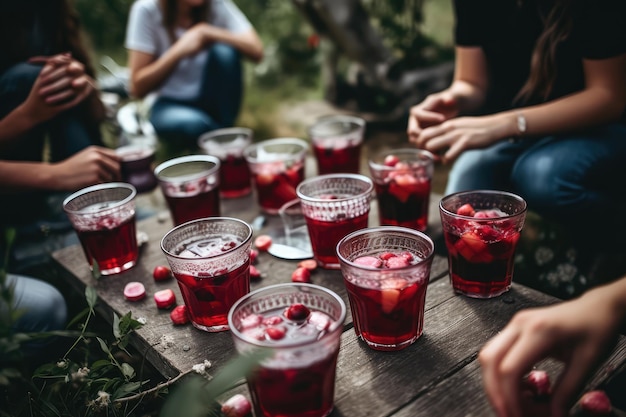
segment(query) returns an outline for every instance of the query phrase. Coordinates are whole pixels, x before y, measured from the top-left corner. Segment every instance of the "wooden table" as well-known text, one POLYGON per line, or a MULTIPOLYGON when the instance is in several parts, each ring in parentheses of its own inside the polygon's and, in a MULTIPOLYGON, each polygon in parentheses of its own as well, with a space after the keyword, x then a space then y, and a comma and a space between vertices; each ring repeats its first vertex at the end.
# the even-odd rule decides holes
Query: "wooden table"
MULTIPOLYGON (((515 283, 509 293, 491 300, 476 300, 454 294, 448 280, 446 259, 438 255, 434 260, 427 293, 424 332, 418 341, 404 350, 396 352, 378 352, 369 348, 355 337, 351 316, 348 312, 341 343, 336 381, 335 409, 331 415, 336 417, 387 416, 493 416, 483 391, 477 354, 482 345, 505 325, 515 312, 525 307, 546 305, 559 300, 515 283)), ((155 266, 168 264, 160 248, 160 239, 172 226, 168 216, 163 213, 138 223, 138 229, 148 234, 148 242, 142 246, 138 265, 124 273, 96 280, 91 276, 80 245, 68 247, 53 254, 66 280, 81 292, 88 285, 95 287, 100 298, 98 310, 112 321, 113 311, 120 315, 132 311, 134 317, 146 317, 147 324, 137 331, 132 343, 166 377, 173 377, 206 360, 213 362, 212 373, 216 373, 235 354, 230 332, 207 333, 190 326, 172 326, 168 311, 157 310, 151 294, 161 289, 170 288, 176 292, 178 302, 183 303, 176 281, 154 282, 151 272, 155 266), (130 281, 140 281, 145 284, 148 296, 141 302, 125 301, 122 288, 130 281)), ((297 262, 279 259, 262 252, 256 264, 263 277, 251 283, 251 289, 289 281, 297 262)), ((588 388, 610 382, 617 369, 621 370, 626 358, 626 339, 621 338, 613 354, 590 381, 588 388)), ((259 214, 254 195, 242 198, 222 201, 222 213, 251 223, 259 214)), ((318 269, 312 274, 312 282, 329 288, 339 294, 350 308, 340 272, 318 269)), ((432 196, 429 233, 432 237, 441 232, 437 210, 438 196, 432 196)), ((267 223, 257 235, 279 225, 278 217, 267 216, 267 223)), ((369 225, 377 225, 377 206, 373 201, 369 225)), ((558 370, 558 364, 548 361, 541 366, 550 372, 558 370)), ((250 398, 244 383, 233 392, 241 392, 250 398)))

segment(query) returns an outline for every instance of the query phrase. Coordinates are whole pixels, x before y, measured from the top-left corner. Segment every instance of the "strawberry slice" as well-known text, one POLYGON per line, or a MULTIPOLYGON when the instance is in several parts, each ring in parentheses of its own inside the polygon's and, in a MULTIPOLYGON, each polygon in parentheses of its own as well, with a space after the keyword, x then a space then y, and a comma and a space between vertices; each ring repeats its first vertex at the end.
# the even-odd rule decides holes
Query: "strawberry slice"
POLYGON ((381 308, 384 313, 388 314, 392 312, 395 308, 400 298, 401 292, 403 288, 407 287, 408 283, 405 279, 401 278, 388 278, 381 282, 381 308))
POLYGON ((382 266, 382 262, 379 258, 372 256, 364 256, 362 257, 356 258, 353 262, 354 264, 371 267, 374 268, 379 268, 382 266))
POLYGON ((301 260, 296 266, 300 267, 310 270, 308 271, 312 271, 316 269, 318 265, 316 260, 312 259, 301 260))
POLYGON ((172 306, 176 301, 176 297, 174 292, 170 289, 164 289, 166 290, 157 291, 154 295, 154 299, 158 309, 166 309, 172 306))
POLYGON ((489 253, 487 244, 483 241, 479 235, 472 231, 470 231, 463 234, 459 240, 455 243, 455 247, 459 254, 469 261, 475 263, 488 263, 493 261, 493 256, 489 253))
POLYGON ((124 291, 124 295, 127 300, 132 301, 139 301, 145 297, 146 293, 144 285, 140 282, 130 282, 125 285, 124 291))
POLYGON ((388 166, 389 167, 395 167, 396 164, 400 161, 398 157, 396 155, 390 154, 391 155, 387 155, 384 159, 384 165, 388 166))
POLYGON ((276 179, 277 177, 273 173, 269 172, 264 172, 256 174, 256 179, 257 185, 262 186, 268 186, 272 184, 276 179))
POLYGON ((186 305, 177 305, 170 313, 170 318, 174 325, 182 325, 188 323, 190 319, 186 305))
POLYGON ((464 216, 473 217, 474 217, 475 213, 476 213, 472 205, 468 203, 465 204, 458 208, 456 214, 464 216))
POLYGON ((283 327, 270 327, 266 329, 266 333, 269 338, 273 340, 279 340, 285 337, 286 333, 286 329, 283 327))
POLYGON ((271 236, 267 235, 260 235, 255 238, 254 244, 259 251, 267 251, 271 245, 272 244, 272 240, 271 236))
POLYGON ((394 180, 390 182, 389 187, 389 193, 394 196, 400 201, 404 204, 411 196, 411 195, 419 193, 421 190, 421 184, 416 177, 409 173, 401 174, 394 176, 394 180))
POLYGON ((302 267, 298 267, 293 271, 291 276, 292 282, 296 282, 307 283, 311 282, 311 272, 309 269, 302 267))
POLYGON ((410 263, 406 258, 397 256, 392 258, 391 258, 386 261, 386 267, 390 269, 398 268, 402 268, 410 265, 410 263))

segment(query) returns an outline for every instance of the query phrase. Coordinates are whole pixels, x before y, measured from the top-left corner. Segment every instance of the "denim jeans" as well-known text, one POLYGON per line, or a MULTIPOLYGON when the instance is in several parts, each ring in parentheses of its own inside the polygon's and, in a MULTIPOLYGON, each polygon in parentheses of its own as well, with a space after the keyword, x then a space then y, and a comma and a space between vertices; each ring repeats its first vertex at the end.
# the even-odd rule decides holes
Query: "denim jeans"
POLYGON ((626 228, 626 125, 616 123, 581 133, 515 141, 502 141, 488 148, 465 151, 457 160, 450 171, 445 194, 472 189, 500 189, 516 193, 527 201, 529 210, 533 211, 549 220, 553 220, 576 230, 590 241, 598 238, 595 244, 615 240, 621 240, 626 228))
POLYGON ((176 100, 164 97, 157 97, 151 109, 150 120, 159 138, 167 142, 175 142, 179 145, 193 148, 197 147, 197 140, 202 134, 216 129, 233 126, 240 110, 243 90, 241 58, 239 52, 231 46, 218 43, 210 48, 200 94, 197 99, 188 101, 176 100))

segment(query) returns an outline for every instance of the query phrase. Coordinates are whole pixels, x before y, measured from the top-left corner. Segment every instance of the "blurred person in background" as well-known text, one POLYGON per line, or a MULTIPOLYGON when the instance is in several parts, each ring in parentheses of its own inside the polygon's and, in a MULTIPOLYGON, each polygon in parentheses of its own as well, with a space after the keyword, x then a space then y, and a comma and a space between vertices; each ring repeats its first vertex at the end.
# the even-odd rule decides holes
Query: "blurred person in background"
POLYGON ((130 91, 133 96, 141 98, 154 92, 156 97, 150 111, 150 120, 159 138, 180 148, 195 149, 200 135, 212 130, 233 126, 239 114, 243 95, 242 56, 258 63, 263 58, 263 45, 256 31, 246 17, 231 0, 136 0, 130 9, 125 46, 129 52, 129 65, 131 73, 130 91))

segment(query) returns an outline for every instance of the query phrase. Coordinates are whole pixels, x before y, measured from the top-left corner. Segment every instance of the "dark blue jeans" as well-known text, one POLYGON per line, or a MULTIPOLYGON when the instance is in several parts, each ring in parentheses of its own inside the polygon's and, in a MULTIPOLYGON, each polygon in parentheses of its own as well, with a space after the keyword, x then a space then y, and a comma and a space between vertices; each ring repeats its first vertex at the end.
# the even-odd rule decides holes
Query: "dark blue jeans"
POLYGON ((564 225, 588 240, 599 245, 622 239, 626 226, 626 124, 612 124, 607 126, 590 130, 582 133, 523 140, 515 142, 503 141, 485 149, 470 150, 463 153, 455 163, 449 175, 446 194, 471 189, 499 189, 514 192, 526 199, 529 209, 546 218, 564 225))
POLYGON ((211 47, 205 69, 201 92, 197 100, 189 101, 183 101, 160 97, 156 99, 151 109, 150 121, 160 139, 193 148, 197 147, 197 140, 202 134, 216 129, 233 126, 240 110, 243 90, 241 57, 237 50, 228 45, 218 43, 211 47))

